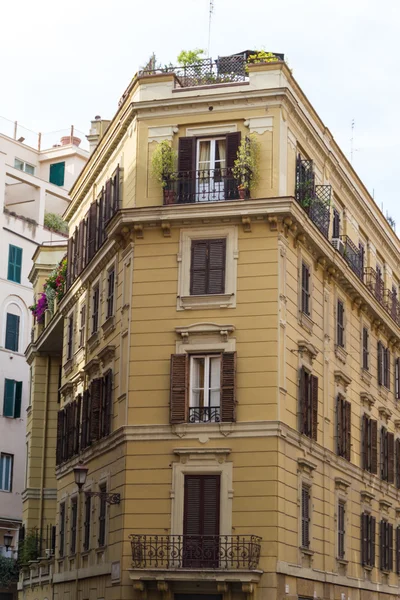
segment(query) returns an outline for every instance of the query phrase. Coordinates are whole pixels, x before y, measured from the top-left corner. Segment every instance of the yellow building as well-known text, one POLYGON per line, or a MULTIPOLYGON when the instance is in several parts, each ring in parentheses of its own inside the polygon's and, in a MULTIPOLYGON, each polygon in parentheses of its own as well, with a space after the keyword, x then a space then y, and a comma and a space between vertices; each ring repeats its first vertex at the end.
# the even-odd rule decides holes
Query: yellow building
MULTIPOLYGON (((168 72, 148 71, 137 74, 121 98, 118 109, 71 192, 72 201, 66 213, 69 227, 67 293, 36 327, 26 355, 33 371, 32 400, 28 418, 29 461, 24 502, 25 541, 34 527, 41 531, 41 546, 20 575, 20 600, 171 600, 233 600, 290 599, 369 600, 398 598, 400 563, 400 422, 399 399, 400 313, 398 309, 400 242, 298 85, 282 58, 252 65, 239 55, 168 72)), ((65 253, 65 248, 39 248, 31 276, 38 294, 49 272, 65 253)))

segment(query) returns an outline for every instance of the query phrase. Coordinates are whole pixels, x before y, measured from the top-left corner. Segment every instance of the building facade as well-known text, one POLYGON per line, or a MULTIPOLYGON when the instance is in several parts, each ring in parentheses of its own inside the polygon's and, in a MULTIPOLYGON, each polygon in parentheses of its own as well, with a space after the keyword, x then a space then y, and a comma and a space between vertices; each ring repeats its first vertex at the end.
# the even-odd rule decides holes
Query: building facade
MULTIPOLYGON (((80 600, 230 598, 391 600, 398 596, 400 561, 400 435, 399 388, 400 314, 398 308, 400 242, 298 85, 283 59, 251 65, 231 57, 194 66, 194 70, 138 73, 122 97, 117 112, 71 192, 71 202, 65 215, 69 223, 67 290, 46 328, 37 330, 26 354, 33 373, 32 406, 26 435, 40 451, 30 460, 23 513, 26 530, 54 528, 50 545, 22 571, 20 599, 75 598, 80 600), (154 177, 154 161, 162 144, 176 168, 163 171, 162 183, 154 177), (255 188, 245 160, 239 173, 236 160, 251 155, 260 174, 255 188)), ((34 285, 42 285, 45 274, 41 249, 31 275, 34 285)))
POLYGON ((26 438, 26 416, 29 411, 30 383, 30 372, 24 353, 30 341, 31 317, 29 306, 33 304, 34 299, 32 286, 28 278, 34 249, 44 244, 50 245, 65 240, 65 236, 44 227, 45 213, 63 214, 69 203, 68 191, 86 162, 89 153, 69 142, 47 150, 38 151, 22 142, 0 134, 0 221, 1 235, 0 250, 2 257, 0 279, 0 301, 1 309, 0 332, 0 387, 2 400, 0 404, 0 552, 6 556, 16 556, 18 541, 18 532, 22 522, 22 493, 26 486, 25 475, 25 464, 29 451, 29 442, 26 438), (12 545, 6 548, 3 535, 12 535, 12 545))

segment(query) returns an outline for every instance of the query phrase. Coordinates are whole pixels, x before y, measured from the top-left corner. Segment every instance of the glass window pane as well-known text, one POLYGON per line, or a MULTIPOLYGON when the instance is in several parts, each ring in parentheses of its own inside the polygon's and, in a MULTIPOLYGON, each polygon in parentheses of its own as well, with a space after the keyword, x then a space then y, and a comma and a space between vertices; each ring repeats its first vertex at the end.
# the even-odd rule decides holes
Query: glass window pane
POLYGON ((215 157, 215 168, 223 168, 225 167, 226 155, 226 141, 224 140, 217 140, 216 142, 215 157))
POLYGON ((205 169, 206 170, 210 169, 210 146, 211 142, 209 141, 200 141, 199 146, 198 169, 201 170, 205 169))
POLYGON ((204 377, 205 361, 204 357, 197 357, 193 359, 192 382, 192 389, 204 388, 204 377))
POLYGON ((220 387, 220 357, 218 356, 216 357, 211 357, 210 360, 210 386, 209 384, 210 389, 219 389, 220 387))
POLYGON ((24 166, 24 162, 16 158, 14 162, 14 166, 16 169, 23 170, 24 166))
POLYGON ((29 164, 25 164, 25 172, 33 175, 35 171, 35 167, 29 164))
POLYGON ((219 407, 220 405, 220 390, 212 390, 210 393, 210 407, 219 407))

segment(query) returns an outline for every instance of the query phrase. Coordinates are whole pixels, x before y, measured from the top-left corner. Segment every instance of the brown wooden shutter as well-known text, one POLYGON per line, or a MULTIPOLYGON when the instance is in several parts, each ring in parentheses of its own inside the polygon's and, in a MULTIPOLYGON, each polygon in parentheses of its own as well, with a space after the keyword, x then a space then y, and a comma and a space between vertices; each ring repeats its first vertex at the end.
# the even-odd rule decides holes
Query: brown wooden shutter
POLYGON ((208 272, 208 287, 207 294, 225 294, 225 276, 226 254, 226 239, 218 239, 216 240, 209 240, 208 272))
POLYGON ((390 571, 393 570, 393 525, 389 523, 388 526, 388 567, 390 571))
POLYGON ((370 525, 369 528, 369 547, 370 565, 373 566, 375 565, 375 548, 376 526, 376 521, 375 517, 369 516, 370 525))
POLYGON ((60 410, 57 414, 57 429, 56 452, 56 464, 58 465, 62 463, 63 459, 62 452, 63 444, 64 414, 64 410, 60 410))
POLYGON ((400 526, 397 526, 396 531, 396 573, 400 575, 400 526))
POLYGON ((73 240, 71 236, 68 240, 67 255, 67 268, 66 283, 67 289, 71 286, 73 279, 72 281, 73 263, 73 240))
POLYGON ((395 484, 398 489, 400 488, 400 438, 397 438, 395 442, 395 484))
POLYGON ((382 370, 383 360, 383 346, 381 342, 379 340, 378 344, 377 353, 377 359, 378 363, 377 367, 378 367, 377 371, 378 384, 381 385, 383 384, 383 375, 382 370))
POLYGON ((367 564, 368 550, 368 516, 366 513, 362 513, 361 516, 361 564, 363 565, 367 564))
POLYGON ((104 224, 106 225, 110 219, 112 214, 112 208, 111 204, 112 198, 111 196, 112 182, 111 178, 106 181, 105 190, 105 196, 104 217, 104 224))
POLYGON ((186 475, 184 487, 184 525, 183 530, 185 536, 219 536, 220 505, 220 475, 186 475))
POLYGON ((342 457, 343 449, 343 401, 342 397, 338 394, 337 401, 337 454, 342 457))
POLYGON ((72 402, 67 405, 66 409, 67 419, 67 457, 68 459, 72 457, 74 452, 74 427, 75 423, 74 420, 75 414, 75 410, 74 403, 72 402))
POLYGON ((87 234, 87 256, 88 262, 92 259, 96 251, 97 225, 97 202, 95 201, 90 205, 88 219, 87 234))
POLYGON ((120 206, 120 167, 118 163, 114 178, 114 188, 113 203, 112 212, 111 216, 112 216, 119 210, 120 206))
POLYGON ((203 499, 203 528, 202 535, 209 536, 219 536, 220 506, 220 475, 205 475, 203 478, 203 499))
POLYGON ((203 295, 207 294, 208 270, 208 240, 192 240, 191 245, 191 256, 190 279, 190 295, 203 295))
POLYGON ((345 431, 346 439, 345 457, 349 462, 351 459, 351 406, 350 402, 345 402, 346 427, 345 431))
POLYGON ((185 354, 173 354, 171 357, 170 382, 170 423, 175 424, 182 423, 187 421, 188 403, 189 368, 189 355, 185 354))
POLYGON ((102 378, 98 378, 93 380, 90 387, 91 409, 90 437, 90 441, 93 442, 98 440, 100 436, 100 415, 102 400, 102 382, 103 384, 102 378))
POLYGON ((371 473, 377 474, 377 465, 378 461, 377 450, 377 421, 370 419, 371 435, 371 473))
POLYGON ((241 132, 235 132, 226 134, 226 165, 228 169, 232 169, 236 160, 239 147, 241 140, 241 132))
POLYGON ((381 520, 379 525, 379 542, 380 568, 381 570, 385 569, 385 521, 381 520))
POLYGON ((388 433, 387 436, 388 458, 388 482, 390 483, 394 483, 394 462, 395 458, 394 453, 394 434, 392 433, 388 433))
POLYGON ((400 399, 400 359, 396 357, 395 364, 395 397, 396 399, 400 399))
POLYGON ((301 544, 303 548, 308 548, 310 544, 309 526, 310 520, 310 515, 309 511, 310 507, 310 496, 309 489, 303 485, 302 490, 301 510, 302 516, 302 536, 301 544))
POLYGON ((87 434, 88 411, 89 407, 89 391, 85 389, 83 393, 82 408, 82 414, 81 437, 81 449, 85 449, 88 445, 89 442, 87 434))
POLYGON ((317 440, 318 434, 318 378, 313 375, 310 376, 311 388, 312 415, 312 439, 317 440))
POLYGON ((304 434, 307 430, 307 414, 306 391, 306 375, 304 367, 300 368, 299 381, 299 426, 300 432, 304 434))
POLYGON ((364 413, 362 417, 361 439, 362 445, 361 443, 362 464, 362 468, 367 471, 368 467, 368 416, 364 413))
POLYGON ((79 225, 79 230, 78 237, 79 241, 78 248, 78 259, 77 274, 79 275, 83 269, 85 264, 85 220, 83 219, 79 225))
POLYGON ((111 431, 111 422, 113 402, 112 390, 113 386, 113 374, 110 368, 104 375, 104 407, 105 411, 103 419, 104 419, 104 423, 102 435, 105 436, 109 435, 111 431))
POLYGON ((224 352, 221 357, 221 418, 222 422, 235 422, 236 420, 236 352, 224 352))
POLYGON ((202 499, 201 492, 201 476, 190 475, 186 475, 184 483, 185 484, 184 491, 184 535, 201 535, 201 518, 202 508, 201 503, 202 499))
POLYGON ((100 195, 98 199, 97 224, 98 222, 97 229, 97 238, 96 251, 103 243, 105 238, 104 225, 104 207, 105 191, 103 187, 100 195))
POLYGON ((80 418, 81 412, 82 396, 79 394, 75 402, 75 421, 74 450, 74 454, 78 454, 79 453, 80 445, 79 447, 80 441, 80 418))
POLYGON ((196 138, 192 137, 179 137, 178 160, 178 172, 194 172, 196 168, 196 138))

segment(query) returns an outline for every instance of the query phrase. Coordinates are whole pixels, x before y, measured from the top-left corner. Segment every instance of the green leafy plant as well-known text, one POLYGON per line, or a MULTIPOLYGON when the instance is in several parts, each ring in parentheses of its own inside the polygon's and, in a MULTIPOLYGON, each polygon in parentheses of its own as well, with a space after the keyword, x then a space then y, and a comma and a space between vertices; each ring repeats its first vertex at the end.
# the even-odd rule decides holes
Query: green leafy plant
POLYGON ((240 143, 236 159, 234 163, 233 172, 234 177, 238 182, 239 188, 253 190, 257 187, 259 180, 259 143, 255 134, 253 133, 249 136, 244 138, 240 143))
POLYGON ((165 188, 169 183, 175 179, 175 166, 177 158, 177 152, 173 150, 169 141, 168 140, 164 140, 158 144, 154 151, 152 156, 151 171, 152 177, 161 183, 162 187, 165 188))
POLYGON ((39 554, 39 536, 37 528, 35 528, 26 533, 24 540, 19 544, 18 559, 21 565, 27 564, 31 561, 37 559, 39 554))
POLYGON ((63 220, 61 216, 55 213, 47 212, 44 217, 44 226, 56 232, 63 234, 68 234, 68 224, 63 220))
POLYGON ((182 50, 178 56, 177 59, 178 64, 182 66, 186 66, 196 64, 202 61, 206 52, 202 49, 197 48, 193 50, 182 50))
POLYGON ((8 588, 11 584, 15 584, 18 580, 19 571, 17 562, 15 559, 2 556, 0 556, 0 588, 8 588))

